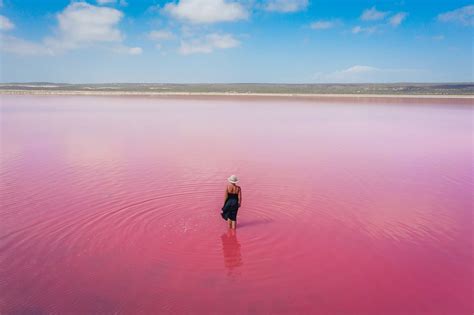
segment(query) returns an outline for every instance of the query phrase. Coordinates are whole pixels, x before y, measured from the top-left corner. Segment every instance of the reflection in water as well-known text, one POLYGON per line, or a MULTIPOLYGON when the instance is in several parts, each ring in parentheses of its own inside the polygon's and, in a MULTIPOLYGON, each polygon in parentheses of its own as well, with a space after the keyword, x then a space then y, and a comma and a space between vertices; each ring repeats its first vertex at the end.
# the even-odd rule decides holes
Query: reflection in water
POLYGON ((236 274, 234 269, 242 265, 241 246, 237 238, 236 231, 229 229, 228 232, 221 235, 224 259, 224 263, 228 271, 229 276, 236 274))

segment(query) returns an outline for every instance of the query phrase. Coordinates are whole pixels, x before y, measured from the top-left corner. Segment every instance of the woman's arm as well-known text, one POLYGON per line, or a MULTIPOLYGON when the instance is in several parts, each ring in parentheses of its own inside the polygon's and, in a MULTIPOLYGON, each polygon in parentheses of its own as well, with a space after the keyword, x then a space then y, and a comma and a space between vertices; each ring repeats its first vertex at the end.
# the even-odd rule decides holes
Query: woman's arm
POLYGON ((238 201, 239 207, 241 206, 242 198, 242 194, 240 186, 239 188, 238 197, 238 201))
POLYGON ((226 186, 225 196, 224 203, 227 201, 228 193, 228 189, 226 186))

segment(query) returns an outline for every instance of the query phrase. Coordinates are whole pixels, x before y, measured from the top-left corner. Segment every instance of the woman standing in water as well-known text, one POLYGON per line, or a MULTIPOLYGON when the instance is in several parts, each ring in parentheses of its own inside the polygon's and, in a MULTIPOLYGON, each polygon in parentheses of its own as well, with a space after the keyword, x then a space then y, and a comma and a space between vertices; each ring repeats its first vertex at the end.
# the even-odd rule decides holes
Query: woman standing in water
POLYGON ((228 179, 229 184, 227 185, 225 193, 225 202, 221 214, 224 220, 227 220, 230 229, 236 229, 236 220, 238 209, 241 205, 242 195, 240 186, 236 185, 238 179, 236 175, 231 175, 228 179))

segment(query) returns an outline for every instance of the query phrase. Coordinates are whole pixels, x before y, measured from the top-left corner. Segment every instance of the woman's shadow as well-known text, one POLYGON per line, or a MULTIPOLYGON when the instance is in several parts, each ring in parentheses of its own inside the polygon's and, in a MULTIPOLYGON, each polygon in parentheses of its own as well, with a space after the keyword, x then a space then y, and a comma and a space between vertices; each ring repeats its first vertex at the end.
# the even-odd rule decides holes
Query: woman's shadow
POLYGON ((241 246, 237 238, 237 234, 235 230, 229 228, 228 232, 221 235, 222 244, 224 260, 224 264, 228 271, 228 276, 236 275, 236 269, 243 264, 241 253, 241 246))

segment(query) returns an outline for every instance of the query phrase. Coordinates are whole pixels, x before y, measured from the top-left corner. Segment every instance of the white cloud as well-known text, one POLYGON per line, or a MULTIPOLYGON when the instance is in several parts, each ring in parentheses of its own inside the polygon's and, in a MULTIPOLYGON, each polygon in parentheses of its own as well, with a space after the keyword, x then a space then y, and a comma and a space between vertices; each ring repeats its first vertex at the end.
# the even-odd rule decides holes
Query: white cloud
POLYGON ((128 53, 132 55, 137 55, 142 54, 142 48, 138 47, 131 47, 130 49, 129 47, 128 53))
POLYGON ((175 37, 173 33, 169 31, 163 30, 153 30, 148 34, 148 38, 152 40, 169 40, 174 38, 175 37))
POLYGON ((179 54, 186 55, 200 53, 210 53, 217 49, 227 49, 239 46, 241 43, 230 34, 222 34, 214 33, 206 35, 204 38, 189 40, 182 40, 179 50, 179 54))
POLYGON ((168 3, 164 6, 163 10, 175 18, 198 24, 198 23, 207 24, 221 22, 227 22, 245 19, 248 17, 248 13, 242 5, 236 2, 228 2, 224 0, 179 0, 179 3, 168 3))
POLYGON ((308 5, 308 0, 270 0, 264 6, 265 10, 269 11, 273 11, 287 13, 300 11, 306 9, 308 5))
POLYGON ((424 41, 428 40, 435 41, 441 41, 445 39, 445 35, 441 34, 437 34, 439 35, 429 35, 431 36, 425 35, 416 35, 415 38, 417 40, 422 40, 424 41))
POLYGON ((96 6, 83 2, 72 2, 61 12, 56 15, 58 25, 55 31, 55 35, 45 38, 42 42, 37 43, 17 38, 10 37, 9 40, 14 47, 2 47, 2 50, 20 54, 56 54, 75 49, 86 47, 91 47, 98 44, 106 44, 114 51, 125 52, 131 54, 137 54, 141 53, 141 48, 137 47, 129 48, 122 45, 123 35, 118 28, 118 24, 123 16, 122 12, 113 8, 96 6), (30 47, 32 51, 26 51, 30 47))
POLYGON ((162 50, 163 46, 161 43, 162 41, 171 40, 175 38, 175 36, 172 32, 165 30, 154 30, 148 33, 148 38, 151 40, 156 42, 155 47, 158 50, 162 50))
POLYGON ((383 32, 386 26, 390 25, 395 28, 399 26, 406 18, 409 14, 405 12, 399 12, 395 14, 391 15, 389 11, 378 11, 375 6, 371 8, 364 10, 362 15, 361 15, 360 19, 364 21, 380 21, 378 24, 366 27, 358 25, 353 27, 351 31, 353 34, 357 34, 362 33, 371 34, 377 32, 383 32))
POLYGON ((390 12, 384 11, 378 11, 375 6, 371 8, 364 10, 360 18, 364 21, 368 21, 383 20, 389 13, 390 12))
POLYGON ((371 66, 357 65, 351 67, 341 71, 339 71, 339 73, 344 74, 356 74, 365 73, 377 71, 380 69, 371 66))
MULTIPOLYGON (((381 11, 377 10, 375 6, 371 7, 371 8, 364 10, 360 18, 363 21, 380 21, 382 20, 393 27, 397 27, 405 20, 409 13, 403 12, 399 12, 395 14, 391 15, 391 12, 387 11, 381 11)), ((373 27, 364 28, 357 26, 353 29, 353 33, 359 33, 361 32, 372 33, 378 28, 383 27, 383 24, 380 24, 373 27)))
POLYGON ((474 26, 474 5, 469 5, 457 9, 452 11, 446 12, 438 15, 438 20, 442 22, 452 22, 461 24, 467 26, 474 26))
POLYGON ((0 15, 0 31, 6 31, 10 30, 14 28, 14 25, 6 16, 0 15))
POLYGON ((318 30, 327 29, 333 28, 337 26, 342 23, 338 20, 318 20, 320 21, 316 21, 310 24, 310 28, 318 30))
POLYGON ((352 33, 357 34, 361 32, 362 31, 362 27, 360 26, 356 26, 352 28, 352 33))
POLYGON ((142 48, 138 47, 131 47, 123 46, 119 46, 115 48, 114 47, 114 51, 118 53, 124 54, 135 55, 141 55, 143 51, 142 48))
POLYGON ((6 52, 22 55, 54 55, 53 51, 47 47, 45 45, 25 40, 12 36, 0 36, 0 50, 6 52))
POLYGON ((83 42, 102 41, 110 42, 123 40, 121 32, 117 29, 117 25, 123 16, 122 12, 112 8, 98 7, 82 2, 73 2, 62 12, 57 15, 59 26, 59 31, 61 39, 66 42, 77 43, 83 42))
POLYGON ((366 27, 356 26, 352 28, 352 33, 355 34, 364 33, 371 34, 377 31, 378 27, 376 26, 366 27))
POLYGON ((400 12, 394 15, 389 19, 389 23, 394 27, 396 27, 400 25, 404 20, 407 16, 408 14, 405 12, 400 12))
POLYGON ((334 83, 359 83, 382 82, 413 82, 419 80, 423 71, 415 69, 398 69, 380 68, 364 65, 355 65, 346 69, 337 71, 330 73, 316 73, 314 77, 315 81, 319 82, 334 83))

